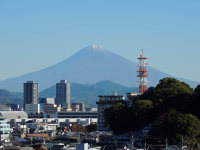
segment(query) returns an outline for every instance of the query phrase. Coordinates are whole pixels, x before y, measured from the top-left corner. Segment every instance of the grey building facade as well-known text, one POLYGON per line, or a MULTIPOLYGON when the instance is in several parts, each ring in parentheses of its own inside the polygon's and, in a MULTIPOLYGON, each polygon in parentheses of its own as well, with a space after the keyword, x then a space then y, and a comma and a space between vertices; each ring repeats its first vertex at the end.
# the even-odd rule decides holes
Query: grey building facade
POLYGON ((25 110, 25 105, 28 104, 38 104, 38 83, 37 83, 34 81, 26 81, 28 82, 24 83, 24 108, 25 110))
POLYGON ((67 108, 70 108, 70 92, 71 84, 65 80, 61 80, 60 83, 56 83, 56 103, 58 106, 61 105, 67 108))

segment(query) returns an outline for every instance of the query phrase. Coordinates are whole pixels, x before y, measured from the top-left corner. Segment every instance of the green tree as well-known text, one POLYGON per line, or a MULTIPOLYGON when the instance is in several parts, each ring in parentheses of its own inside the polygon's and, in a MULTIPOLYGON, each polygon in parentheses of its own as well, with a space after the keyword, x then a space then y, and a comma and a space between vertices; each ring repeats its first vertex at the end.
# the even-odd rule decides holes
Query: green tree
POLYGON ((131 118, 133 127, 134 130, 138 130, 142 128, 146 125, 152 122, 153 121, 155 116, 153 108, 153 102, 149 100, 138 100, 134 102, 132 109, 132 120, 131 118))
POLYGON ((154 109, 157 110, 158 114, 161 114, 167 111, 171 108, 179 109, 181 104, 181 108, 180 111, 186 107, 185 103, 187 102, 189 96, 190 97, 193 93, 193 89, 187 84, 183 82, 180 82, 180 81, 173 78, 164 78, 160 80, 158 85, 154 88, 149 88, 141 97, 142 99, 147 98, 153 101, 154 109))
POLYGON ((104 116, 107 124, 110 128, 115 134, 118 134, 131 131, 134 130, 138 130, 142 128, 146 125, 152 122, 154 119, 153 102, 149 100, 137 100, 137 102, 136 100, 131 108, 130 108, 120 102, 106 109, 104 113, 104 116))
POLYGON ((190 102, 188 102, 187 107, 188 105, 187 109, 188 107, 188 112, 189 112, 199 117, 197 118, 200 118, 200 108, 199 110, 200 104, 200 85, 199 85, 195 88, 194 93, 195 94, 191 97, 190 98, 190 102))
POLYGON ((156 96, 158 96, 164 100, 170 99, 171 98, 177 95, 186 94, 186 93, 189 94, 193 94, 193 89, 187 84, 183 82, 180 82, 179 80, 172 78, 163 78, 165 79, 161 79, 155 89, 156 89, 156 96))
POLYGON ((150 123, 156 122, 151 132, 152 135, 157 135, 171 138, 171 139, 175 140, 183 136, 186 138, 197 139, 199 135, 199 127, 200 127, 198 118, 196 116, 200 117, 200 112, 199 108, 200 104, 200 85, 194 90, 187 84, 173 78, 165 78, 160 80, 159 84, 155 88, 151 87, 143 94, 133 101, 133 106, 130 108, 122 103, 118 103, 105 110, 105 114, 106 122, 110 128, 113 132, 118 134, 130 131, 139 130, 150 123))
POLYGON ((130 131, 131 126, 130 123, 130 119, 132 118, 130 108, 129 108, 124 104, 120 102, 119 102, 108 108, 104 111, 104 115, 106 123, 106 127, 108 125, 111 130, 116 134, 124 133, 125 132, 130 131))
POLYGON ((136 101, 135 101, 133 105, 133 109, 134 113, 144 112, 148 112, 149 110, 153 109, 153 102, 150 100, 138 100, 136 101))
POLYGON ((172 141, 179 141, 181 137, 184 137, 184 139, 189 140, 196 139, 200 134, 200 120, 195 116, 191 114, 184 114, 177 111, 173 109, 170 109, 168 113, 166 113, 157 120, 157 123, 152 130, 150 134, 150 135, 167 137, 172 141))
POLYGON ((195 95, 200 96, 200 84, 195 88, 194 93, 195 95))
POLYGON ((142 100, 143 99, 153 100, 156 95, 155 87, 150 87, 140 96, 142 100))

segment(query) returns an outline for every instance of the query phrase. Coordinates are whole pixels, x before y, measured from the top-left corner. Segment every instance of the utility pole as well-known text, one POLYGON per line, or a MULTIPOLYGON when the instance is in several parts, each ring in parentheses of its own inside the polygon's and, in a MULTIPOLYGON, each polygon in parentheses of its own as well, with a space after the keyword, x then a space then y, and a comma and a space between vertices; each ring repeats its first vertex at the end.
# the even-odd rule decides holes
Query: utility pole
POLYGON ((168 139, 166 137, 166 150, 168 149, 168 139))
POLYGON ((132 136, 131 143, 130 147, 131 145, 130 150, 132 150, 134 149, 134 145, 133 134, 132 136))
POLYGON ((181 149, 183 150, 183 137, 182 135, 181 142, 181 149))

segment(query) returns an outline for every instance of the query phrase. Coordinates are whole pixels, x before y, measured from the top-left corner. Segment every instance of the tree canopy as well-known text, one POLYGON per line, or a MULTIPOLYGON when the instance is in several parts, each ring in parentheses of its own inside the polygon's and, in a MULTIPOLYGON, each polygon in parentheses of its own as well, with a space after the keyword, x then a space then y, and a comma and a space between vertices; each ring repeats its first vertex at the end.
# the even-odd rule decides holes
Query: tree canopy
POLYGON ((116 104, 114 104, 114 105, 110 107, 105 110, 104 115, 106 121, 106 125, 108 125, 111 130, 113 130, 114 133, 117 134, 123 133, 129 131, 130 128, 131 130, 131 127, 129 123, 131 118, 132 118, 130 112, 130 108, 129 108, 120 102, 116 104))
POLYGON ((191 140, 197 138, 200 134, 200 120, 195 116, 191 114, 184 114, 177 111, 173 109, 170 109, 168 112, 158 118, 157 123, 152 130, 150 134, 156 136, 154 135, 159 136, 168 137, 168 139, 180 140, 181 138, 182 137, 187 140, 191 140))
POLYGON ((131 131, 139 130, 150 123, 154 124, 151 133, 152 137, 154 135, 169 137, 169 139, 176 140, 182 136, 188 139, 198 139, 200 136, 200 120, 199 122, 200 114, 200 108, 199 110, 200 102, 200 84, 194 90, 187 84, 176 79, 172 78, 163 78, 156 87, 151 87, 142 94, 138 99, 133 101, 133 106, 129 107, 124 104, 120 103, 116 104, 105 110, 105 115, 106 121, 112 131, 117 134, 126 132, 131 131))

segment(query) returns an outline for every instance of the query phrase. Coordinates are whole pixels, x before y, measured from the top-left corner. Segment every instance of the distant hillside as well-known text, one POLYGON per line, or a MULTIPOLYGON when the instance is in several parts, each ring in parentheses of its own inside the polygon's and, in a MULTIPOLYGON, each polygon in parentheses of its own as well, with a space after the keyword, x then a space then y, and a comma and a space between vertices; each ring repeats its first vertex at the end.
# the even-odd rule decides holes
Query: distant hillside
POLYGON ((3 105, 9 103, 13 103, 20 104, 22 107, 23 101, 23 95, 22 93, 8 92, 10 91, 0 89, 0 105, 3 105))
MULTIPOLYGON (((124 95, 128 92, 137 92, 138 90, 138 88, 131 87, 133 88, 126 87, 116 83, 109 81, 102 81, 91 85, 87 84, 71 83, 71 101, 74 102, 83 102, 90 105, 91 106, 95 106, 95 104, 98 99, 98 95, 112 95, 115 90, 118 94, 120 94, 124 95)), ((3 105, 9 103, 13 103, 20 104, 22 107, 23 103, 23 93, 8 92, 10 91, 0 89, 0 105, 3 105)), ((49 88, 41 92, 40 91, 39 97, 56 97, 56 86, 53 86, 49 88)))
MULTIPOLYGON (((120 84, 124 86, 137 86, 137 81, 138 79, 136 75, 138 67, 137 69, 138 64, 116 54, 102 47, 94 46, 89 46, 82 49, 70 57, 57 64, 48 67, 38 71, 29 73, 18 77, 5 80, 0 82, 0 89, 6 89, 10 91, 22 92, 23 83, 27 81, 34 80, 39 83, 39 90, 42 91, 49 87, 54 85, 62 79, 66 79, 70 82, 85 84, 87 83, 92 84, 105 80, 109 80, 120 84)), ((168 74, 151 67, 149 67, 149 85, 154 86, 158 84, 159 80, 165 77, 173 77, 168 74)), ((189 84, 194 87, 199 83, 183 79, 179 79, 189 84)), ((133 57, 137 58, 141 54, 137 51, 133 52, 129 55, 134 55, 133 57)))
MULTIPOLYGON (((102 81, 95 84, 89 85, 90 84, 85 84, 71 83, 71 101, 74 102, 83 102, 87 104, 94 105, 98 99, 98 95, 112 95, 115 90, 118 94, 120 94, 124 95, 128 92, 137 92, 138 90, 138 88, 133 87, 131 88, 120 85, 110 81, 102 81)), ((40 93, 40 97, 55 97, 56 95, 56 87, 55 85, 45 90, 40 93)))

